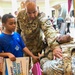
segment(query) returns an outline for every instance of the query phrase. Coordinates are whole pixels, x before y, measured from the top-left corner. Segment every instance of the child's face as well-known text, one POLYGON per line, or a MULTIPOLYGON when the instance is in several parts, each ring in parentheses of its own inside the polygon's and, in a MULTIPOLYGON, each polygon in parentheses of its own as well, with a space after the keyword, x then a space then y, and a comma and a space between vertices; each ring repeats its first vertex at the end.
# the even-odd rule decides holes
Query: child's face
POLYGON ((4 25, 5 28, 7 32, 12 33, 14 30, 15 32, 16 23, 15 18, 9 18, 5 24, 4 25))

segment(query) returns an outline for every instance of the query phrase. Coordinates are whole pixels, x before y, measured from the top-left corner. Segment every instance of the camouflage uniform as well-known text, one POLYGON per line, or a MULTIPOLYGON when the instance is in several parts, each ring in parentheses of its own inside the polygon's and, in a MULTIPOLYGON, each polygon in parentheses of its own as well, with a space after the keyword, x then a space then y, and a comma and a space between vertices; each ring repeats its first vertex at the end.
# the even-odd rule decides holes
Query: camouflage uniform
POLYGON ((54 30, 51 24, 48 20, 42 19, 44 18, 44 14, 43 13, 39 13, 37 17, 36 16, 35 20, 29 20, 29 19, 24 9, 23 11, 22 9, 21 13, 20 11, 17 17, 17 23, 18 21, 17 30, 18 33, 21 29, 21 34, 26 45, 31 51, 34 55, 37 55, 38 52, 42 52, 41 51, 43 47, 42 35, 41 37, 40 33, 41 29, 44 33, 47 40, 48 45, 53 51, 53 47, 54 48, 59 44, 55 41, 52 45, 51 43, 55 40, 57 32, 54 30))
MULTIPOLYGON (((63 59, 56 58, 56 60, 51 60, 52 58, 50 58, 51 57, 51 52, 50 53, 46 55, 46 57, 43 58, 40 60, 41 68, 42 68, 44 75, 74 75, 75 74, 75 67, 74 66, 75 66, 75 42, 74 41, 72 41, 68 43, 65 43, 60 45, 62 49, 62 52, 63 52, 63 59), (72 58, 73 58, 73 61, 72 58), (74 64, 71 64, 74 63, 74 64), (74 52, 72 53, 72 52, 74 52), (73 51, 74 50, 74 51, 73 51), (72 55, 73 55, 73 56, 72 55), (74 58, 73 57, 74 57, 74 58)), ((45 51, 45 55, 48 52, 48 49, 45 51)))

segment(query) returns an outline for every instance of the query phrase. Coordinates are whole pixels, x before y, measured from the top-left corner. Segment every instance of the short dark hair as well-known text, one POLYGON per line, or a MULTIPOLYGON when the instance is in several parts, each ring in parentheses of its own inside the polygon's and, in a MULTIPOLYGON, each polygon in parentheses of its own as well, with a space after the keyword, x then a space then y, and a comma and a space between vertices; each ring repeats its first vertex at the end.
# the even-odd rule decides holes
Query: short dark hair
POLYGON ((2 17, 2 23, 6 23, 9 18, 15 18, 13 15, 9 14, 4 14, 2 17))

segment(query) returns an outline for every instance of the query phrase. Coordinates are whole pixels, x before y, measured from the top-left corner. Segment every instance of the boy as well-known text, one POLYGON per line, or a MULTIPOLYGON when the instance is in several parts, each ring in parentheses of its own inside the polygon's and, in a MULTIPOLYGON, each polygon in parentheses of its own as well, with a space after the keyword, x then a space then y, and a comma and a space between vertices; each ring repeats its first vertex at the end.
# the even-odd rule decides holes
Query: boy
MULTIPOLYGON (((2 20, 2 24, 4 28, 1 34, 0 35, 0 56, 5 57, 5 58, 8 57, 11 61, 15 61, 16 59, 16 57, 23 57, 23 51, 30 55, 31 57, 32 55, 32 59, 33 57, 36 61, 38 58, 38 57, 33 55, 26 46, 23 41, 20 35, 16 32, 14 32, 16 27, 16 24, 15 17, 10 14, 5 14, 4 16, 3 14, 2 20), (2 51, 3 51, 3 52, 2 53, 2 51)), ((7 73, 6 75, 8 75, 7 73)))

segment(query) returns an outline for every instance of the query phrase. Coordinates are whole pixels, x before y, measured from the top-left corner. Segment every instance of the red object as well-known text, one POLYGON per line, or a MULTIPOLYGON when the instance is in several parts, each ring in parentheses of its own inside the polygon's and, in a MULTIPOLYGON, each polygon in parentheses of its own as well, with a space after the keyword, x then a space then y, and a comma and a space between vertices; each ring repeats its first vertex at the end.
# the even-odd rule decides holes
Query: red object
POLYGON ((68 0, 68 14, 70 12, 71 4, 72 4, 72 0, 68 0))

